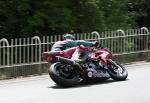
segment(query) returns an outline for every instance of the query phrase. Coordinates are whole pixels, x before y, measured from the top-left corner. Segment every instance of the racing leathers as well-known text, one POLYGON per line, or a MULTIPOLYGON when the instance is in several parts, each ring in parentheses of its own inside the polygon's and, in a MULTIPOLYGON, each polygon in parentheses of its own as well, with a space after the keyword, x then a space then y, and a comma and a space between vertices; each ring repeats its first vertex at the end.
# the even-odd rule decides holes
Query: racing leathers
POLYGON ((51 51, 58 51, 67 50, 65 49, 69 48, 82 45, 91 47, 95 45, 97 43, 95 42, 91 42, 83 40, 66 40, 62 41, 59 41, 57 42, 52 46, 51 51))
MULTIPOLYGON (((52 45, 51 52, 60 51, 64 51, 68 49, 69 48, 78 46, 82 45, 90 47, 94 46, 98 43, 96 42, 92 42, 84 40, 73 40, 67 39, 69 40, 60 41, 56 42, 53 46, 52 45)), ((83 61, 81 57, 80 59, 80 53, 79 55, 78 51, 75 51, 73 54, 71 59, 77 61, 83 61)), ((84 54, 87 55, 87 53, 84 54)))

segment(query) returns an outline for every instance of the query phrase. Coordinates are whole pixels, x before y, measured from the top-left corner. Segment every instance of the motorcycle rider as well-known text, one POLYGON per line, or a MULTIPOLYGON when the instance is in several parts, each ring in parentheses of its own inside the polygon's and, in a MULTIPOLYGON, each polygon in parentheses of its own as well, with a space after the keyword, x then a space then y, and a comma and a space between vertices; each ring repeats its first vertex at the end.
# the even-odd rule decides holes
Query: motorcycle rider
POLYGON ((91 47, 94 46, 98 45, 98 42, 97 41, 93 42, 88 41, 84 40, 73 40, 76 38, 71 34, 65 34, 64 36, 63 34, 63 39, 65 40, 61 41, 55 42, 56 43, 52 46, 51 51, 59 51, 66 50, 68 48, 82 45, 91 47))
MULTIPOLYGON (((65 40, 56 42, 55 43, 52 47, 51 50, 51 52, 60 51, 68 50, 66 49, 68 48, 74 47, 82 45, 90 47, 95 46, 99 45, 98 44, 98 42, 97 41, 93 42, 88 41, 84 40, 73 40, 76 38, 71 34, 65 34, 64 36, 63 34, 63 39, 65 40)), ((84 61, 80 59, 82 58, 79 59, 80 55, 78 52, 79 51, 75 51, 73 54, 71 59, 79 62, 80 61, 84 61)))
POLYGON ((90 46, 90 47, 98 45, 98 44, 97 40, 96 42, 91 42, 83 40, 74 40, 74 36, 70 34, 66 34, 63 36, 64 40, 55 42, 51 49, 51 51, 45 54, 43 52, 42 57, 43 59, 48 61, 50 62, 54 62, 55 60, 53 57, 57 55, 60 56, 65 56, 66 50, 72 49, 73 57, 73 59, 71 58, 73 60, 75 60, 76 56, 78 58, 74 52, 74 51, 77 45, 78 46, 82 45, 86 46, 90 46))

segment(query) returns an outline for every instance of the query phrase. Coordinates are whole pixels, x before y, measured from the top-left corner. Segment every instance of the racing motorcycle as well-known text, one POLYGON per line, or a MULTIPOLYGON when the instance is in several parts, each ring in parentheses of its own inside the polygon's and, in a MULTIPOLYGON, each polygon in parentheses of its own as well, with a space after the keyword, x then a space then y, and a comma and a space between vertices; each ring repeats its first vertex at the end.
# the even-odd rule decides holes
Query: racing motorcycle
POLYGON ((128 75, 128 73, 126 69, 119 63, 112 60, 112 54, 108 49, 104 48, 101 47, 97 49, 90 47, 86 47, 82 45, 79 46, 70 48, 64 51, 48 52, 43 52, 42 54, 42 58, 48 62, 52 64, 51 65, 49 69, 49 74, 52 80, 57 84, 64 87, 74 86, 82 82, 86 81, 91 78, 111 78, 118 81, 122 81, 126 79, 128 75))

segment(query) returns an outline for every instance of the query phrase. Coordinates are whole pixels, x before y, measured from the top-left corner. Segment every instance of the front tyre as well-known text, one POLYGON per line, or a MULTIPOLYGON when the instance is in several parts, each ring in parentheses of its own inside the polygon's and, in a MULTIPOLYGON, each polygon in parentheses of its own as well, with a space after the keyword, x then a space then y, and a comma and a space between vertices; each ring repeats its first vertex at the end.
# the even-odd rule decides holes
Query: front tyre
POLYGON ((125 80, 128 76, 128 73, 126 69, 120 64, 114 61, 110 60, 108 60, 108 73, 110 74, 111 78, 113 78, 115 80, 121 81, 125 80))
POLYGON ((69 65, 65 65, 58 62, 53 64, 52 64, 49 69, 49 74, 52 80, 58 85, 64 87, 71 87, 76 85, 80 83, 81 81, 81 79, 78 73, 77 74, 77 70, 76 72, 73 67, 69 65))

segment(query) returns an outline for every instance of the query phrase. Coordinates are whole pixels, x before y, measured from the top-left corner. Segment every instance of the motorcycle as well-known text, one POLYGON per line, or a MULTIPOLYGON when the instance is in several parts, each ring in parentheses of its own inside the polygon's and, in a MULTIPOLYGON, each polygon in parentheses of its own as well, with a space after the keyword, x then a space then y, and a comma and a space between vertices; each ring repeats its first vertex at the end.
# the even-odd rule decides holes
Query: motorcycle
POLYGON ((42 58, 48 62, 52 64, 51 65, 49 69, 49 74, 52 80, 57 84, 61 86, 66 87, 74 86, 82 82, 84 82, 91 78, 95 78, 93 79, 100 78, 104 78, 108 79, 111 78, 118 81, 122 81, 126 79, 128 75, 128 73, 126 69, 119 63, 112 60, 112 53, 107 49, 102 47, 97 49, 90 47, 86 47, 82 45, 79 46, 70 48, 64 51, 48 52, 43 52, 42 54, 42 58), (78 60, 77 58, 78 56, 78 60))

